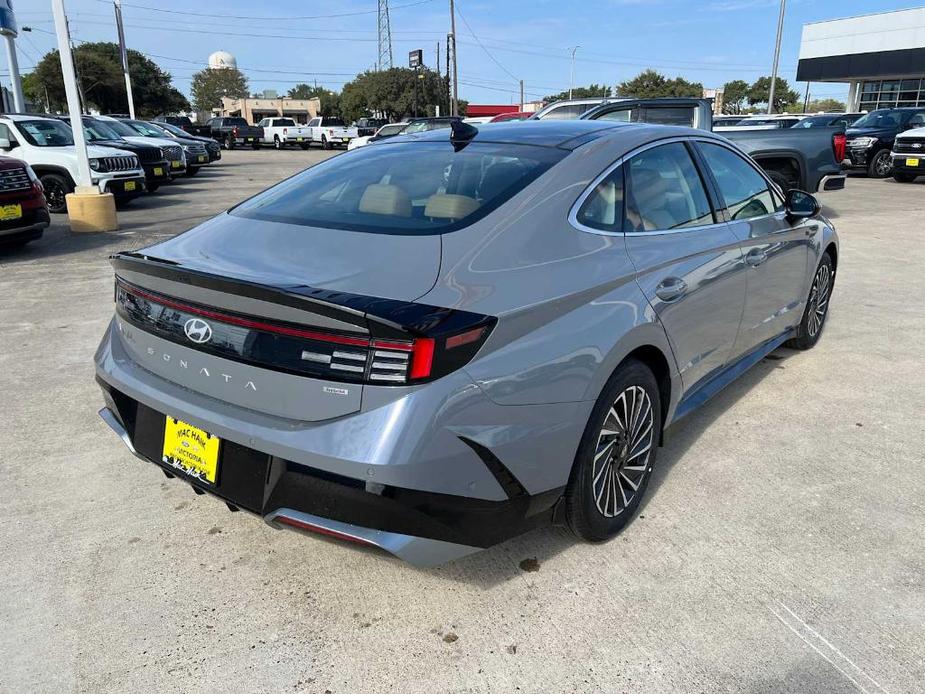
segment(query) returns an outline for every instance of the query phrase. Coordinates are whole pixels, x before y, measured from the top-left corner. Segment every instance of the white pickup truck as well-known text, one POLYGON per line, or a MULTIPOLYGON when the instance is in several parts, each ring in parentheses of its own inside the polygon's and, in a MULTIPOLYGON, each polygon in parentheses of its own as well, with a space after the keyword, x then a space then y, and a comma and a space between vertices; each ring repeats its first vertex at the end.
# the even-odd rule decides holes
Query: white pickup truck
POLYGON ((320 144, 325 149, 331 149, 336 146, 347 147, 350 141, 358 136, 357 127, 347 127, 342 119, 337 118, 323 117, 316 117, 309 121, 307 125, 311 132, 311 141, 316 144, 320 144))
POLYGON ((260 121, 257 125, 263 128, 263 136, 260 142, 265 145, 272 145, 277 149, 282 149, 289 145, 297 145, 304 149, 308 149, 312 139, 312 130, 308 127, 296 123, 290 118, 280 118, 268 117, 260 121))

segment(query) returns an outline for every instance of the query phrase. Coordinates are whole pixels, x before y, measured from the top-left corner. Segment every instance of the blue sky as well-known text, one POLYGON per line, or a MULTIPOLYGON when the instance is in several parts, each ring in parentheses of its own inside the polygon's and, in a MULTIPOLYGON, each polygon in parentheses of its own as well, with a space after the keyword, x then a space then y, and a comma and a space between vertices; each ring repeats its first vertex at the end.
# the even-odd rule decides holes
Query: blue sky
MULTIPOLYGON (((476 103, 512 103, 518 101, 516 80, 523 78, 528 100, 565 89, 569 86, 569 47, 576 46, 575 84, 617 83, 649 67, 714 87, 733 79, 751 80, 770 71, 779 2, 770 0, 456 0, 460 96, 476 103)), ((375 66, 377 56, 375 0, 278 0, 272 3, 249 0, 216 0, 192 3, 185 0, 122 0, 128 46, 144 52, 172 74, 179 89, 188 94, 190 77, 215 49, 231 51, 250 80, 251 90, 277 89, 282 92, 300 80, 337 89, 359 71, 375 66)), ((406 66, 408 50, 423 48, 426 64, 433 66, 437 41, 445 64, 445 39, 449 23, 448 0, 390 0, 394 63, 406 66)), ((794 80, 802 25, 814 21, 916 6, 907 0, 789 0, 781 59, 781 76, 794 80)), ((55 44, 50 0, 15 0, 19 24, 35 28, 18 41, 20 66, 24 71, 55 44)), ((74 38, 81 40, 117 40, 110 0, 65 0, 74 38)), ((821 83, 812 89, 813 97, 845 97, 847 86, 821 83)), ((3 80, 9 80, 3 64, 3 80)))

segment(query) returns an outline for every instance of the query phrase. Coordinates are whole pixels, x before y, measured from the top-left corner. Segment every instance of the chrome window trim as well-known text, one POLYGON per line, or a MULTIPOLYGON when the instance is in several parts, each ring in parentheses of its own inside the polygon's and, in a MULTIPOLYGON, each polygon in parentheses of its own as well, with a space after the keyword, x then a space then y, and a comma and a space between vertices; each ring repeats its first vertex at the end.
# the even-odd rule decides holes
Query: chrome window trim
MULTIPOLYGON (((619 166, 640 153, 659 146, 675 143, 683 143, 698 140, 723 144, 721 140, 700 136, 677 136, 649 142, 625 154, 592 180, 570 209, 568 217, 569 224, 578 231, 603 236, 615 236, 630 237, 677 234, 697 231, 716 227, 729 223, 725 220, 717 221, 710 224, 662 230, 656 230, 640 232, 608 231, 590 227, 579 222, 577 216, 583 204, 596 188, 598 184, 608 176, 619 166)), ((710 203, 709 192, 706 184, 702 181, 708 203, 710 203)), ((697 168, 697 162, 691 157, 692 164, 697 168)), ((719 211, 713 210, 711 203, 711 214, 719 211)))

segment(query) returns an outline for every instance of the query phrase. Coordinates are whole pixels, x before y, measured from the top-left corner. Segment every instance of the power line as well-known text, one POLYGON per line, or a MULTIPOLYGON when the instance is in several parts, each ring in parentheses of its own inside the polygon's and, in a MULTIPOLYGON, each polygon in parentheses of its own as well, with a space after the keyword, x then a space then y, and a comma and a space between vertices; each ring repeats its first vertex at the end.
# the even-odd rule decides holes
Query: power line
MULTIPOLYGON (((318 15, 300 16, 250 16, 222 15, 226 18, 235 19, 265 21, 294 20, 322 19, 358 16, 378 13, 378 9, 318 15)), ((213 18, 216 14, 210 13, 191 12, 154 7, 132 3, 123 3, 123 7, 130 7, 149 11, 188 16, 213 18)), ((417 1, 393 6, 392 10, 402 9, 427 4, 435 0, 415 0, 417 1)), ((109 4, 110 0, 96 0, 101 3, 109 4)))
POLYGON ((459 9, 457 4, 455 11, 465 25, 471 35, 489 58, 504 72, 517 82, 519 78, 514 75, 491 54, 474 32, 466 19, 459 9))

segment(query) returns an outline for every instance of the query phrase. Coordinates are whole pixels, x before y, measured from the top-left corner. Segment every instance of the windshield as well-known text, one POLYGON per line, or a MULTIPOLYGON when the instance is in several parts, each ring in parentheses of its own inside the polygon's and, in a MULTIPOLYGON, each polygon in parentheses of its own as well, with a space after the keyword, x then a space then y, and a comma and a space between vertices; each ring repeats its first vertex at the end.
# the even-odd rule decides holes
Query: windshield
POLYGON ((105 124, 121 137, 137 137, 139 136, 138 132, 121 121, 115 120, 110 121, 109 120, 105 121, 105 124))
POLYGON ((48 147, 69 146, 74 144, 72 132, 69 126, 57 120, 31 120, 27 121, 20 121, 16 124, 29 144, 40 147, 48 147))
POLYGON ((908 117, 910 113, 887 109, 879 109, 871 112, 861 118, 852 125, 852 128, 892 128, 897 127, 903 123, 908 117))
POLYGON ((163 137, 163 133, 156 127, 146 122, 135 120, 130 120, 128 121, 124 121, 128 126, 136 131, 136 133, 146 137, 163 137))
POLYGON ((167 123, 158 123, 157 126, 169 133, 181 137, 190 137, 190 135, 180 127, 167 123))
POLYGON ((103 122, 91 120, 84 120, 84 131, 89 141, 112 140, 121 140, 120 135, 103 122))
POLYGON ((233 210, 232 214, 249 218, 336 229, 393 234, 426 235, 452 231, 474 222, 517 193, 567 154, 564 150, 526 145, 471 143, 459 151, 447 142, 389 143, 355 150, 327 160, 256 196, 233 210))

